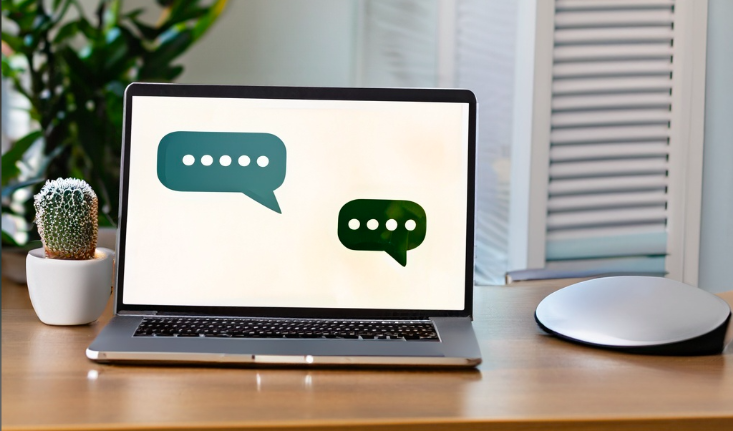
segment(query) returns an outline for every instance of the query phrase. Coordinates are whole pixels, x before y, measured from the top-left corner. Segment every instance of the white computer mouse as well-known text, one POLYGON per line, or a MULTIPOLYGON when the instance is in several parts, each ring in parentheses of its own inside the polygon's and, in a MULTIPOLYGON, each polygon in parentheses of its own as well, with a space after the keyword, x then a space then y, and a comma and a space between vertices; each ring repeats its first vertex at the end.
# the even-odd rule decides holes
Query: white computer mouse
POLYGON ((635 353, 675 355, 701 355, 721 353, 725 347, 725 337, 732 310, 724 300, 706 291, 667 278, 640 276, 618 276, 588 280, 565 287, 547 296, 538 306, 534 317, 542 329, 563 339, 583 344, 635 353))

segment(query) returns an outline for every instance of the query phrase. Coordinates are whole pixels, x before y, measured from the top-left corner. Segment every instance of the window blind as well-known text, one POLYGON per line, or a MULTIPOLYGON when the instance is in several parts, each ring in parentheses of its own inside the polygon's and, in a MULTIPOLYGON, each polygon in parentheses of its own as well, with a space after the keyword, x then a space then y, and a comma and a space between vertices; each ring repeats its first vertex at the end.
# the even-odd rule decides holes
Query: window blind
POLYGON ((667 240, 667 202, 669 143, 671 126, 675 12, 673 0, 557 0, 555 4, 555 36, 553 53, 549 180, 546 249, 546 269, 567 271, 591 269, 664 274, 667 240))

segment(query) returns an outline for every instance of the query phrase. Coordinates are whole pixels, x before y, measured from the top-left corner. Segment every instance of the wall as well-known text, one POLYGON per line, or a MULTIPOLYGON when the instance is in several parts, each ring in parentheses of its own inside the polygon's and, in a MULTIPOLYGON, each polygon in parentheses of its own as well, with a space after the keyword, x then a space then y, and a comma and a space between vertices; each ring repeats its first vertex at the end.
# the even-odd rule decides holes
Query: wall
POLYGON ((733 50, 730 43, 733 39, 733 27, 729 24, 733 18, 733 0, 709 0, 707 54, 704 153, 700 259, 699 266, 699 286, 707 291, 718 292, 733 290, 733 77, 733 50))
POLYGON ((178 81, 184 83, 264 85, 326 86, 350 86, 353 80, 352 59, 354 50, 356 1, 352 0, 276 0, 230 0, 225 11, 209 34, 180 59, 186 70, 178 81))

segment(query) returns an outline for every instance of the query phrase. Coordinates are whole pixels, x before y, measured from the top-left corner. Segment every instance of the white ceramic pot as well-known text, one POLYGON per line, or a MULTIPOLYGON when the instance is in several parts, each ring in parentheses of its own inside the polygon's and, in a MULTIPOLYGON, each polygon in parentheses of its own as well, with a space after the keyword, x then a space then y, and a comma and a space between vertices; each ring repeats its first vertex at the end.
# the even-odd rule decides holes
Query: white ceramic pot
POLYGON ((111 294, 114 251, 104 248, 97 248, 94 260, 66 260, 46 258, 43 247, 29 251, 26 261, 27 280, 30 298, 35 311, 41 321, 49 325, 79 325, 91 323, 99 318, 104 310, 111 294))

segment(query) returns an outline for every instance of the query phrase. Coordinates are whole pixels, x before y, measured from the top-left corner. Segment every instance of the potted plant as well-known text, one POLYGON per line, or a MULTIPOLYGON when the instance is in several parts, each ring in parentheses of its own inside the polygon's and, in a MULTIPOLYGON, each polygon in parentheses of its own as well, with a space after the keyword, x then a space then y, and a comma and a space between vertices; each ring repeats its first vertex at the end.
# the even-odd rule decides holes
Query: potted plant
POLYGON ((29 293, 33 307, 41 321, 49 325, 80 325, 96 321, 104 310, 112 290, 113 251, 105 248, 97 248, 98 222, 98 198, 90 186, 82 180, 69 178, 48 181, 34 198, 34 205, 36 212, 36 222, 43 246, 28 252, 26 266, 29 293))
MULTIPOLYGON (((2 154, 2 217, 3 275, 9 275, 9 251, 14 250, 22 260, 38 239, 32 225, 33 213, 32 197, 47 178, 72 177, 84 179, 97 191, 99 202, 99 223, 102 228, 115 229, 118 213, 123 96, 125 87, 133 81, 167 82, 175 80, 185 69, 178 63, 181 56, 208 33, 225 8, 228 0, 157 0, 137 9, 126 8, 123 0, 101 0, 81 2, 77 0, 2 0, 2 64, 3 90, 9 89, 14 102, 8 107, 16 112, 27 112, 29 131, 9 140, 9 149, 2 154)), ((100 240, 115 234, 109 231, 100 233, 100 240)), ((24 275, 22 268, 17 274, 24 275)))

